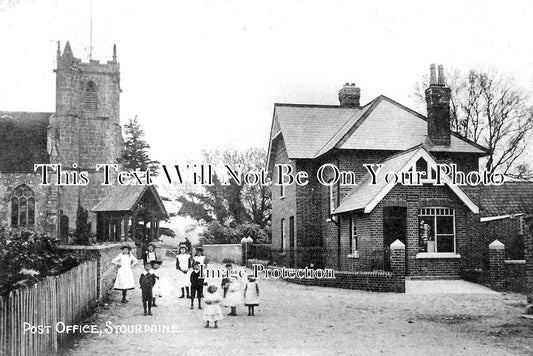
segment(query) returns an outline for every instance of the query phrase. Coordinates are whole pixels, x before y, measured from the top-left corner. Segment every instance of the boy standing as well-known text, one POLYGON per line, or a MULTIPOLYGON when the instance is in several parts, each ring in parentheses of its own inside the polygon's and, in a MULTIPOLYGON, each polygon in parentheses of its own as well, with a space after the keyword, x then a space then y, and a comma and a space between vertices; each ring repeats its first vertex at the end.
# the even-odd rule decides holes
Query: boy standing
POLYGON ((142 300, 144 311, 144 315, 152 315, 151 311, 152 297, 153 299, 152 289, 155 284, 155 276, 149 272, 151 269, 151 265, 147 263, 145 266, 145 271, 142 272, 140 276, 139 283, 142 293, 142 300))
POLYGON ((193 309, 194 299, 197 295, 198 303, 198 309, 202 309, 201 303, 201 299, 203 296, 204 276, 203 278, 202 273, 200 270, 200 263, 196 261, 193 265, 193 270, 190 277, 191 289, 191 309, 193 309))

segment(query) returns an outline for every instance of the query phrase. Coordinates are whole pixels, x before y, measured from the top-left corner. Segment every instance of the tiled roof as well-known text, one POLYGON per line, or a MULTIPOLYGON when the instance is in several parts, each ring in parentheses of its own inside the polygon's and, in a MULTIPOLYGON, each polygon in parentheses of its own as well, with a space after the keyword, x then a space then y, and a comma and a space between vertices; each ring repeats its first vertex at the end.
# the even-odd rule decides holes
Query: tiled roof
MULTIPOLYGON (((337 214, 358 210, 362 210, 366 213, 371 212, 374 208, 388 193, 396 185, 385 183, 385 176, 390 172, 400 173, 405 172, 415 166, 417 161, 421 158, 425 160, 431 168, 437 163, 432 156, 427 152, 425 148, 420 145, 400 153, 394 155, 388 158, 382 163, 383 167, 376 173, 376 184, 370 184, 372 177, 368 172, 361 181, 350 193, 332 213, 337 214)), ((475 213, 479 212, 479 208, 457 185, 453 185, 447 177, 443 177, 443 182, 475 213)))
POLYGON ((496 186, 482 186, 480 198, 481 204, 481 217, 495 216, 524 213, 529 214, 533 214, 533 182, 507 182, 502 185, 496 186))
POLYGON ((32 112, 16 112, 0 111, 0 172, 29 171, 33 172, 34 168, 34 164, 44 164, 49 163, 49 159, 47 149, 47 128, 49 124, 49 119, 52 113, 32 112))
MULTIPOLYGON (((416 114, 393 101, 385 97, 381 97, 377 106, 372 110, 349 138, 338 147, 345 149, 403 150, 426 142, 427 134, 427 121, 420 115, 416 114)), ((478 146, 472 144, 456 135, 451 135, 451 142, 450 146, 431 146, 427 149, 432 152, 443 151, 484 154, 485 152, 478 146)))
POLYGON ((428 149, 433 152, 444 151, 479 154, 485 156, 486 150, 482 147, 461 137, 456 134, 452 134, 450 147, 432 145, 427 140, 427 122, 425 117, 384 96, 380 96, 361 108, 348 108, 336 106, 313 105, 275 104, 271 140, 281 132, 289 158, 294 159, 308 159, 317 158, 334 148, 347 149, 365 149, 402 151, 420 144, 429 144, 428 149))
POLYGON ((287 150, 290 158, 314 158, 318 153, 339 130, 355 115, 361 111, 361 108, 347 108, 336 106, 302 105, 280 104, 275 104, 275 117, 280 127, 287 150))
POLYGON ((160 213, 167 218, 168 216, 167 212, 161 199, 154 186, 142 185, 127 185, 114 187, 112 191, 90 210, 96 212, 110 212, 115 211, 130 212, 134 209, 144 196, 146 193, 150 192, 155 200, 160 209, 160 213))

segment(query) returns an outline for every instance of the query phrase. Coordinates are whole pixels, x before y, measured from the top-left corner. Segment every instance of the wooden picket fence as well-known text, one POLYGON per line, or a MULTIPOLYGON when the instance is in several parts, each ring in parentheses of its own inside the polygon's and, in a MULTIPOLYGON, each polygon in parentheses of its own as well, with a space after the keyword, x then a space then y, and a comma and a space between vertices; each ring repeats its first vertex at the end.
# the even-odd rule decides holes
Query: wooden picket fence
POLYGON ((47 278, 31 286, 17 289, 2 297, 0 303, 0 355, 26 356, 37 355, 48 355, 56 353, 61 342, 66 338, 73 335, 63 331, 63 326, 73 325, 85 317, 90 310, 90 302, 97 299, 97 261, 86 261, 78 266, 60 275, 47 278), (30 326, 51 326, 43 333, 23 331, 30 326))

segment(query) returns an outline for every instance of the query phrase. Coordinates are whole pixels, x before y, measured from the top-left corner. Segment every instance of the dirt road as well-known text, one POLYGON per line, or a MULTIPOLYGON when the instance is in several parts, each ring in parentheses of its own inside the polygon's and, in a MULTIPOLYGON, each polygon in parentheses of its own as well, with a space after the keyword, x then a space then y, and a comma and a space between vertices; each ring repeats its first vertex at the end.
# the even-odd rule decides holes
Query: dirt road
MULTIPOLYGON (((143 316, 139 288, 129 294, 130 303, 121 305, 119 293, 114 292, 109 307, 101 310, 87 324, 97 324, 100 330, 105 330, 106 325, 139 325, 143 328, 167 328, 176 332, 133 332, 85 335, 77 339, 63 354, 70 355, 310 355, 376 355, 533 355, 533 321, 519 318, 524 306, 524 297, 516 294, 438 294, 416 295, 377 293, 295 285, 279 280, 260 280, 261 302, 255 317, 247 317, 243 306, 239 308, 237 317, 224 316, 219 329, 205 329, 202 319, 202 311, 189 309, 189 300, 179 299, 175 287, 175 271, 172 260, 166 260, 161 271, 165 283, 164 294, 152 316, 143 316)), ((137 276, 141 269, 139 265, 136 269, 137 276)))

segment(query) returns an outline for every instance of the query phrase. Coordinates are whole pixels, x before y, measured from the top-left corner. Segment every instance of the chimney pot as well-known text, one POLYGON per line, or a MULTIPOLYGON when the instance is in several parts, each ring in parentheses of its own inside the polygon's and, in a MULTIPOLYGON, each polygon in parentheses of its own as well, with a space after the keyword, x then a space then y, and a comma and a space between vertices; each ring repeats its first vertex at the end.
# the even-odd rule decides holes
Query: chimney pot
POLYGON ((441 63, 438 67, 438 85, 446 85, 445 81, 445 77, 444 73, 443 66, 441 63))
POLYGON ((436 73, 435 69, 435 65, 433 64, 431 64, 430 67, 430 85, 436 85, 437 83, 436 73))

